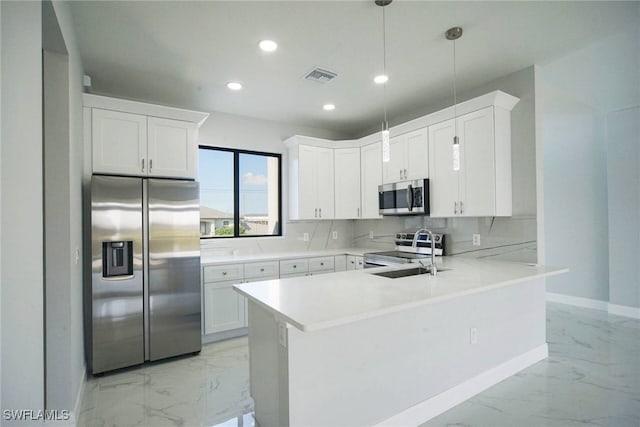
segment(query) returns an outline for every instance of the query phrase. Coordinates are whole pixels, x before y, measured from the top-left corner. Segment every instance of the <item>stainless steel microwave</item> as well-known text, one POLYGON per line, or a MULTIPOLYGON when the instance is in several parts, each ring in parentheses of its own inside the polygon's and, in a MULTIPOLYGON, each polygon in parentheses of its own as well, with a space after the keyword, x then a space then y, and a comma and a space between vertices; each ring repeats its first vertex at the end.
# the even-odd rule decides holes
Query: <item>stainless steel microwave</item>
POLYGON ((379 192, 379 213, 382 215, 429 215, 429 179, 421 179, 380 185, 378 188, 379 192))

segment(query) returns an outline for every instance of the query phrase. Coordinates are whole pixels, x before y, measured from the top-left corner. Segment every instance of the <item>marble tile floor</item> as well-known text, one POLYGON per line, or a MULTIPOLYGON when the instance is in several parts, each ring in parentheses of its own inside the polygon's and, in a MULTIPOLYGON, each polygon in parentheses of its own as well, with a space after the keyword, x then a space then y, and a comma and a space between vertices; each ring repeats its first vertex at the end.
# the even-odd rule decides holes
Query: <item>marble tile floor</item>
MULTIPOLYGON (((603 312, 558 304, 547 303, 547 338, 550 354, 549 358, 534 365, 422 425, 421 427, 449 426, 462 427, 570 427, 578 426, 640 427, 640 321, 609 315, 603 312)), ((247 338, 241 338, 204 346, 201 355, 124 371, 87 380, 79 421, 79 426, 220 426, 229 427, 252 426, 252 401, 249 395, 247 338)))

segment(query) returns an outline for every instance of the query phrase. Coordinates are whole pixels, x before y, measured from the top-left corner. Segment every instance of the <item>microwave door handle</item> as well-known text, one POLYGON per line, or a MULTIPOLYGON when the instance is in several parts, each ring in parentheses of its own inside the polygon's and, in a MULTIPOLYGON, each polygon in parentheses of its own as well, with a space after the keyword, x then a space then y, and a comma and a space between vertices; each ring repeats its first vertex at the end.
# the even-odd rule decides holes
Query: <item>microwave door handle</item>
POLYGON ((407 203, 409 208, 409 212, 412 212, 414 203, 413 187, 409 184, 407 188, 407 203))

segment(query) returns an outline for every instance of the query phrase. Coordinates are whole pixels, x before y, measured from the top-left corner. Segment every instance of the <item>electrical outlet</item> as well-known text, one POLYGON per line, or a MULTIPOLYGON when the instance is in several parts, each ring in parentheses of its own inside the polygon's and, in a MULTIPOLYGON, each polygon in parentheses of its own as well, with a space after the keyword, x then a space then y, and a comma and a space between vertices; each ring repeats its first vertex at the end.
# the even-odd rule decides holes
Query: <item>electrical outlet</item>
POLYGON ((374 237, 374 233, 375 232, 371 231, 369 233, 369 239, 373 239, 374 237))
POLYGON ((473 246, 480 246, 481 244, 481 238, 480 234, 473 234, 472 239, 473 246))
POLYGON ((309 240, 309 234, 310 233, 306 232, 304 233, 303 234, 303 241, 308 242, 309 240))
POLYGON ((473 327, 469 329, 469 336, 470 344, 472 344, 473 345, 478 343, 478 332, 477 328, 473 327))
POLYGON ((280 345, 286 348, 287 346, 287 328, 286 323, 282 322, 278 322, 278 340, 280 345))
POLYGON ((333 240, 337 240, 338 238, 338 233, 337 231, 333 231, 332 234, 332 238, 333 240))

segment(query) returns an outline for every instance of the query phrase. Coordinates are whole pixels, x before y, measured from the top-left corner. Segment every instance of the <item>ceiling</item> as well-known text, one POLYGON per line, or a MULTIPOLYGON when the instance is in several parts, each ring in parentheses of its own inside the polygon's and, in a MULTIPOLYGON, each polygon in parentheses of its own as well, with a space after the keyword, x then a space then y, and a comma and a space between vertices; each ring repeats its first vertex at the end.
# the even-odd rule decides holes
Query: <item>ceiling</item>
MULTIPOLYGON (((325 1, 224 1, 126 2, 78 1, 70 3, 83 66, 92 79, 92 91, 194 109, 222 112, 327 129, 354 135, 379 123, 382 116, 383 89, 371 79, 382 71, 382 9, 372 1, 325 1), (317 65, 338 73, 337 79, 325 84, 304 80, 303 76, 317 65), (276 52, 267 54, 259 50, 257 44, 261 39, 273 39, 280 45, 276 52), (234 93, 225 87, 228 81, 241 81, 245 87, 234 93), (329 102, 336 105, 334 112, 323 111, 322 105, 329 102)), ((637 2, 511 2, 457 1, 439 2, 396 0, 386 8, 387 70, 386 98, 390 117, 402 115, 429 104, 452 96, 452 43, 443 38, 445 30, 455 25, 464 27, 464 36, 456 43, 459 92, 472 88, 534 64, 543 64, 637 23, 637 2)))

